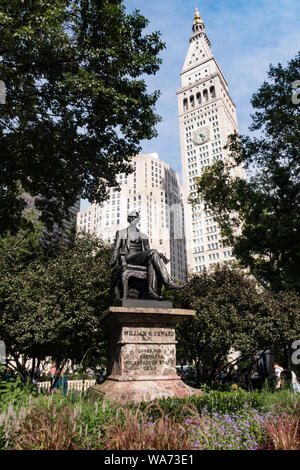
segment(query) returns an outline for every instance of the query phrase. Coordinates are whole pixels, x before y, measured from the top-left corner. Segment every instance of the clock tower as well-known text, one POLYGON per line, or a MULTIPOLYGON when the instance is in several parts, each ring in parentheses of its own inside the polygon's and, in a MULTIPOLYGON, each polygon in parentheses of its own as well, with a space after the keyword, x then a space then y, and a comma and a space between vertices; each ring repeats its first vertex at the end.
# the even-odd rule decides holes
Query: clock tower
MULTIPOLYGON (((185 209, 185 221, 188 269, 194 272, 200 272, 205 268, 209 269, 215 264, 233 260, 231 248, 223 244, 219 228, 210 213, 202 203, 192 208, 188 202, 188 198, 191 194, 196 196, 194 178, 200 176, 206 166, 211 164, 218 160, 228 158, 227 151, 223 150, 229 135, 238 129, 235 105, 229 95, 227 82, 211 51, 211 45, 206 33, 204 23, 200 16, 198 9, 196 8, 189 48, 181 74, 181 88, 177 91, 180 138, 185 209)), ((240 169, 240 176, 244 176, 243 169, 240 169)))

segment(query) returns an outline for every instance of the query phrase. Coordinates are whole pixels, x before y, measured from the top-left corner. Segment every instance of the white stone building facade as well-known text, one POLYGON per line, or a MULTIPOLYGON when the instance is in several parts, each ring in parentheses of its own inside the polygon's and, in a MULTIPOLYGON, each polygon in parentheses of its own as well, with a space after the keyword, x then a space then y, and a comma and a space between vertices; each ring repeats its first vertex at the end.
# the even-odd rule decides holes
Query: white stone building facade
MULTIPOLYGON (((224 149, 229 135, 238 130, 236 111, 235 105, 229 94, 227 82, 212 53, 210 43, 205 31, 205 26, 196 8, 189 49, 181 73, 181 87, 177 92, 182 167, 183 189, 187 250, 187 259, 188 269, 193 272, 201 272, 204 268, 210 269, 217 263, 229 262, 233 260, 231 247, 224 246, 218 226, 210 212, 206 210, 205 205, 201 204, 193 207, 187 202, 190 195, 196 195, 194 178, 201 175, 205 167, 221 159, 226 160, 229 154, 224 149)), ((241 169, 237 172, 245 178, 245 172, 241 169)))
POLYGON ((127 214, 133 210, 139 211, 140 215, 139 229, 149 237, 150 247, 164 254, 171 261, 167 266, 169 272, 173 278, 181 281, 186 279, 186 257, 183 203, 181 195, 182 189, 179 184, 178 174, 167 164, 160 160, 157 153, 135 155, 132 161, 134 172, 129 175, 121 174, 116 177, 121 187, 119 191, 115 188, 110 188, 110 198, 101 205, 92 203, 86 210, 79 211, 77 215, 77 230, 83 230, 95 234, 100 238, 111 243, 114 241, 116 231, 128 226, 127 214))

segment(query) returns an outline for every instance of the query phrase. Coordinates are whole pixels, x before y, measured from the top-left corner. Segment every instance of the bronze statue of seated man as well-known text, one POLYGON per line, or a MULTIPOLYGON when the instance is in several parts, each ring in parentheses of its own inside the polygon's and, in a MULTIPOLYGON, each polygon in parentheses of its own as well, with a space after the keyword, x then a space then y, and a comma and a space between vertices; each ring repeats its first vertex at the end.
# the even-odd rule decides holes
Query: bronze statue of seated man
POLYGON ((170 276, 165 265, 168 261, 163 254, 158 253, 157 249, 150 249, 149 241, 147 236, 138 230, 137 225, 139 221, 139 214, 137 211, 133 211, 128 214, 128 218, 129 226, 125 229, 117 231, 114 246, 113 254, 110 262, 110 266, 115 265, 121 252, 125 256, 125 260, 127 264, 138 266, 143 266, 147 267, 147 274, 148 294, 147 298, 161 300, 162 298, 157 291, 158 279, 168 290, 175 289, 181 289, 185 286, 176 283, 170 276))

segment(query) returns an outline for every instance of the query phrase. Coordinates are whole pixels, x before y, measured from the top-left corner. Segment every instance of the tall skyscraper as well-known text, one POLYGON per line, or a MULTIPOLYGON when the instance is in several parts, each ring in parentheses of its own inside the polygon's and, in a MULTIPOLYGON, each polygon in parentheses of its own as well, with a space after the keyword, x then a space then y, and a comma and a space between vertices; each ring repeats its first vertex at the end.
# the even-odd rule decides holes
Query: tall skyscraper
POLYGON ((184 220, 183 205, 178 176, 170 166, 159 159, 157 152, 135 156, 132 161, 134 172, 129 175, 121 174, 117 177, 121 190, 119 191, 115 188, 110 188, 110 198, 101 205, 97 204, 92 204, 85 210, 80 211, 77 215, 77 230, 83 230, 94 233, 102 239, 112 243, 114 239, 116 231, 128 226, 127 214, 133 210, 138 210, 140 214, 140 220, 139 229, 149 237, 150 247, 163 253, 170 261, 167 267, 171 276, 178 280, 184 280, 186 276, 186 255, 184 233, 184 220))
MULTIPOLYGON (((221 70, 212 53, 210 42, 205 31, 205 26, 197 8, 196 9, 189 49, 181 73, 181 87, 177 92, 182 166, 183 194, 185 209, 185 219, 188 269, 194 272, 200 272, 205 268, 210 269, 215 263, 233 260, 231 248, 224 245, 220 235, 220 231, 213 217, 203 204, 192 207, 187 202, 189 195, 196 196, 194 178, 201 175, 205 167, 213 163, 217 160, 228 158, 228 152, 223 148, 227 141, 227 137, 238 129, 235 105, 229 95, 227 82, 221 70)), ((239 169, 240 174, 244 176, 243 169, 239 169)))

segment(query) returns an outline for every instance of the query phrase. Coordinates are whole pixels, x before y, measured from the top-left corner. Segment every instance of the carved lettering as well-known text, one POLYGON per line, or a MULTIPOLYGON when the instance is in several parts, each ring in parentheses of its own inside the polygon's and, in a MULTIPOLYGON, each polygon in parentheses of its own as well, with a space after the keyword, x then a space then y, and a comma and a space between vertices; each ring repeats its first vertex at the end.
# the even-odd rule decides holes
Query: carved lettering
POLYGON ((167 338, 176 336, 175 335, 175 333, 173 329, 167 330, 160 330, 162 329, 156 330, 152 330, 144 329, 138 328, 140 329, 132 330, 128 330, 124 329, 124 336, 127 337, 141 337, 145 340, 147 336, 150 337, 163 337, 167 338))
POLYGON ((150 373, 164 374, 164 370, 175 369, 175 349, 171 346, 159 346, 161 345, 153 346, 140 346, 134 349, 134 357, 132 356, 133 350, 131 346, 128 347, 124 356, 124 366, 126 370, 135 372, 138 371, 142 374, 145 373, 150 373))

